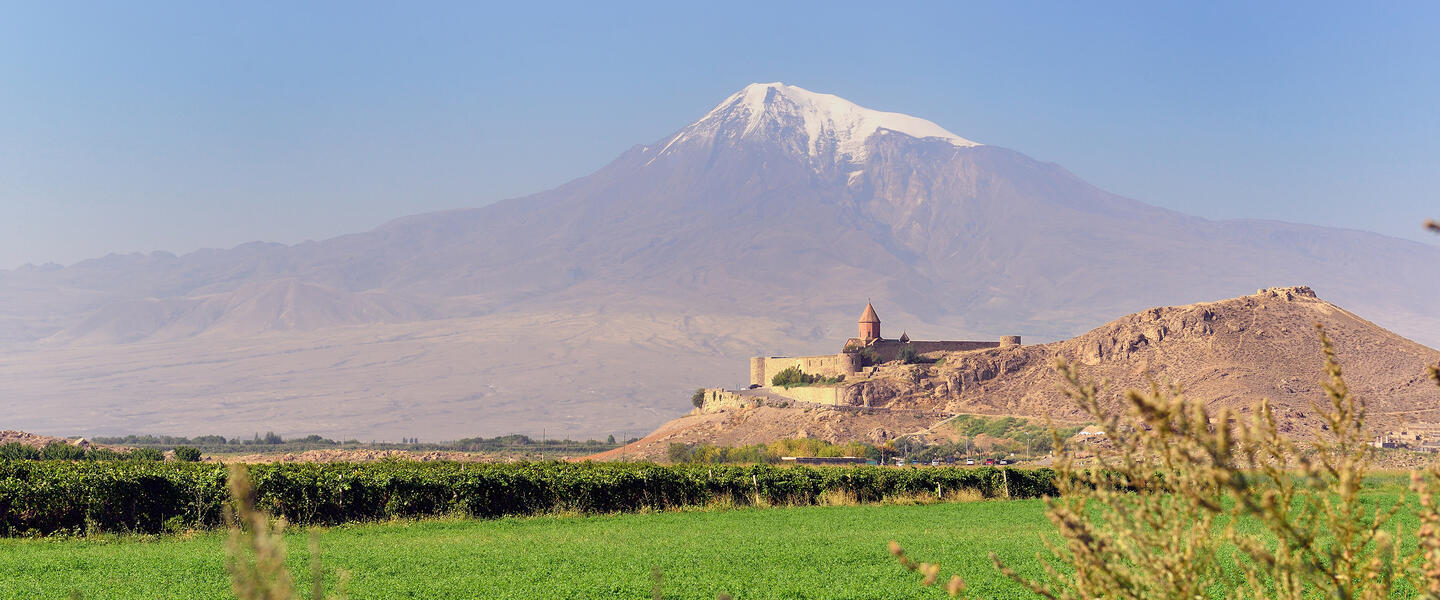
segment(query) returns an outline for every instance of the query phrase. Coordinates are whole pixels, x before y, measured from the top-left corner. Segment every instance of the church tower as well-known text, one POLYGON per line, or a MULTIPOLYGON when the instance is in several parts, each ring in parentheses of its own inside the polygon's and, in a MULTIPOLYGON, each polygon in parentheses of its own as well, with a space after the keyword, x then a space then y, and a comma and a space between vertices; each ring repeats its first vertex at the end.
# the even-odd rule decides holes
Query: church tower
POLYGON ((872 305, 868 302, 858 322, 859 330, 859 339, 861 343, 866 345, 875 340, 881 339, 880 326, 880 321, 872 305))

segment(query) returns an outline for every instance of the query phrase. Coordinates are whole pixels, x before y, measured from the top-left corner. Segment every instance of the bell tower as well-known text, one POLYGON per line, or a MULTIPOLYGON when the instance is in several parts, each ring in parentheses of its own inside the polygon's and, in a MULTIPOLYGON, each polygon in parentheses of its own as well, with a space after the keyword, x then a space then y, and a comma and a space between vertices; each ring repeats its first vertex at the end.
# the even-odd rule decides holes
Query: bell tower
POLYGON ((867 300, 867 304, 858 322, 859 338, 862 344, 868 345, 872 341, 881 339, 880 326, 880 321, 872 305, 867 300))

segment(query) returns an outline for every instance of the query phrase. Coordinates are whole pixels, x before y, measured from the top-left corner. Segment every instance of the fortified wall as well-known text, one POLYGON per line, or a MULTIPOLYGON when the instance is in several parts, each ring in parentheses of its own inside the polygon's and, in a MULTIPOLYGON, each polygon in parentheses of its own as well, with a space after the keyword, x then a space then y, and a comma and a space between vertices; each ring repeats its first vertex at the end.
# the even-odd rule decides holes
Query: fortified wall
POLYGON ((902 349, 909 347, 917 353, 973 351, 999 347, 1021 345, 1021 336, 1004 336, 998 341, 918 341, 909 339, 908 334, 904 334, 898 339, 886 339, 880 336, 880 321, 872 306, 868 303, 859 321, 859 337, 848 340, 838 354, 792 357, 751 357, 750 362, 750 387, 769 386, 774 376, 785 369, 795 367, 807 374, 827 377, 852 376, 862 372, 867 355, 876 363, 897 360, 902 349))
POLYGON ((794 367, 807 374, 829 377, 859 373, 862 367, 862 357, 857 353, 842 353, 837 354, 796 357, 754 357, 750 359, 750 385, 768 386, 775 375, 787 368, 794 367))
POLYGON ((872 349, 878 362, 889 362, 897 359, 902 348, 909 346, 918 354, 923 354, 931 352, 955 352, 980 350, 1008 346, 1017 346, 1021 344, 1019 336, 1004 336, 998 341, 993 342, 983 341, 918 341, 878 340, 867 347, 872 349))

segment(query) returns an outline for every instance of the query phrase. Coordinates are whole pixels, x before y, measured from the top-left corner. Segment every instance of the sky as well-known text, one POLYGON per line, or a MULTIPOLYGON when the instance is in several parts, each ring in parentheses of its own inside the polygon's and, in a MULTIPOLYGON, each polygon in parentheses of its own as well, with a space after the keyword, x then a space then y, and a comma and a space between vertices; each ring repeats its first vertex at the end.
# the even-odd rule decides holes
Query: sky
POLYGON ((1257 218, 1356 228, 1436 244, 1419 226, 1426 217, 1440 218, 1440 7, 1438 3, 864 2, 583 3, 175 2, 0 2, 0 269, 50 262, 65 264, 114 252, 190 251, 258 240, 291 243, 362 231, 403 215, 489 203, 546 189, 592 172, 634 145, 656 142, 688 124, 747 83, 779 81, 843 97, 867 107, 924 117, 966 138, 1054 162, 1110 192, 1206 218, 1257 218))

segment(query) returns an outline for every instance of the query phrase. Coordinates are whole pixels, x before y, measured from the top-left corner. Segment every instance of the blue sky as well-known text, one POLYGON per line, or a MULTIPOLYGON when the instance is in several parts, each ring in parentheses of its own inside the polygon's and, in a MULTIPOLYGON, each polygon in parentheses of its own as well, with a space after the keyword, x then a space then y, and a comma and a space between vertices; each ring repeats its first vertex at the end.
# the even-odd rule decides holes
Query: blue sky
POLYGON ((599 168, 631 145, 653 142, 695 120, 721 99, 750 82, 784 81, 874 108, 923 116, 966 138, 1054 161, 1111 192, 1208 218, 1261 218, 1360 228, 1434 243, 1419 228, 1424 217, 1440 217, 1440 4, 1430 3, 876 3, 562 3, 486 6, 470 3, 98 3, 27 2, 0 7, 0 268, 50 261, 65 263, 113 252, 227 247, 254 239, 290 243, 364 230, 404 214, 487 203, 551 187, 599 168))

